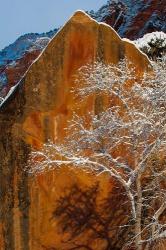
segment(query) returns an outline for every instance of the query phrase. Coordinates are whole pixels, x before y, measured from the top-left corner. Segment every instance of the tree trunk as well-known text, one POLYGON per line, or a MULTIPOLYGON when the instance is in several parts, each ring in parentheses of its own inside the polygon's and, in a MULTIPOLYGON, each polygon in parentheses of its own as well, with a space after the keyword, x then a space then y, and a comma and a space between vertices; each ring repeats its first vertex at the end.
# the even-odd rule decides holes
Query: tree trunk
POLYGON ((136 215, 135 232, 135 237, 136 235, 135 241, 136 249, 138 250, 142 250, 142 246, 141 239, 142 241, 141 232, 141 222, 142 206, 142 193, 141 180, 141 176, 140 174, 137 178, 136 183, 137 198, 136 209, 136 215))
POLYGON ((150 247, 149 243, 147 243, 144 249, 145 250, 149 250, 149 246, 150 247))

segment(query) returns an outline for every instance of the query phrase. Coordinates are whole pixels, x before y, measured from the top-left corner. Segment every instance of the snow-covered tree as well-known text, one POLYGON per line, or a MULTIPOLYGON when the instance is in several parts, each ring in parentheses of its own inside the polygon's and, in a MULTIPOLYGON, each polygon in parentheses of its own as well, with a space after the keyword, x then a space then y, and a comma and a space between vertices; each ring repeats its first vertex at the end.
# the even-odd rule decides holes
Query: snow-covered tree
POLYGON ((138 250, 149 249, 155 244, 161 244, 166 237, 166 167, 165 160, 166 138, 166 86, 165 57, 164 59, 153 64, 153 72, 151 69, 142 76, 136 77, 134 66, 126 60, 121 61, 118 65, 107 65, 101 62, 86 65, 79 70, 78 77, 76 83, 84 82, 84 86, 81 89, 76 87, 76 95, 81 97, 83 100, 91 96, 96 96, 96 103, 97 107, 89 113, 82 117, 75 113, 67 129, 68 135, 62 144, 58 145, 52 142, 45 143, 43 150, 33 153, 33 161, 32 172, 39 172, 64 165, 80 168, 86 171, 92 171, 98 175, 106 174, 117 181, 124 191, 127 197, 127 202, 130 207, 131 212, 126 228, 130 235, 124 244, 124 249, 130 245, 138 250), (104 98, 108 100, 104 105, 104 98))

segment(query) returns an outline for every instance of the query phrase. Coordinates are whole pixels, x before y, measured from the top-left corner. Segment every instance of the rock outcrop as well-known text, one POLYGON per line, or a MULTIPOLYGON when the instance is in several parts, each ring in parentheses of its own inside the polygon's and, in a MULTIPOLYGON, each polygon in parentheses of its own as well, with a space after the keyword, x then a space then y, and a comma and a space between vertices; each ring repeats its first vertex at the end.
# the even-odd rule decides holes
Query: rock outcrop
MULTIPOLYGON (((111 190, 113 186, 106 176, 96 177, 92 174, 65 168, 52 170, 35 177, 28 176, 26 169, 29 154, 33 148, 38 148, 49 139, 55 141, 62 141, 65 136, 65 128, 72 115, 73 111, 78 110, 78 104, 75 98, 74 93, 69 90, 74 87, 79 88, 73 84, 73 75, 76 76, 77 71, 80 67, 88 62, 92 62, 99 59, 106 63, 118 63, 120 59, 126 57, 134 63, 138 73, 144 71, 148 66, 149 61, 146 56, 139 51, 133 43, 121 39, 115 31, 107 25, 102 23, 98 23, 83 12, 77 11, 60 31, 54 37, 40 56, 31 66, 27 73, 15 87, 1 105, 0 110, 0 194, 0 249, 5 250, 31 250, 54 249, 63 250, 68 249, 61 234, 57 229, 58 226, 56 220, 52 220, 52 214, 55 208, 55 202, 57 198, 67 190, 70 190, 71 186, 76 183, 81 186, 90 186, 98 181, 102 190, 101 195, 104 196, 108 191, 108 185, 111 190)), ((95 108, 95 96, 79 104, 79 116, 95 108)), ((116 242, 116 238, 113 234, 113 239, 114 249, 120 249, 122 242, 116 242)), ((93 249, 102 250, 102 242, 94 245, 93 249)))

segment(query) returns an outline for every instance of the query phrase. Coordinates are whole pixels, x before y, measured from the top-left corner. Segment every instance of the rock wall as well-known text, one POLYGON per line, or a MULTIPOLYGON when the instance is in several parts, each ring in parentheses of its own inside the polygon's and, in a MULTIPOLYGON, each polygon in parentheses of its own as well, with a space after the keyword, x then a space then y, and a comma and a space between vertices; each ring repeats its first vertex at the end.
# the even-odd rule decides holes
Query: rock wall
MULTIPOLYGON (((83 12, 78 11, 71 18, 62 29, 58 32, 38 59, 31 67, 23 79, 18 83, 13 91, 2 104, 0 110, 0 208, 0 249, 7 250, 36 250, 49 249, 67 250, 67 247, 64 248, 61 235, 56 230, 57 226, 55 221, 51 220, 56 198, 62 194, 67 187, 68 191, 74 183, 89 186, 98 180, 103 191, 101 195, 104 196, 112 186, 109 180, 106 176, 96 177, 92 174, 88 174, 80 171, 72 170, 65 168, 58 170, 54 170, 35 177, 30 177, 25 170, 29 154, 33 148, 38 148, 49 139, 55 141, 62 141, 65 136, 65 128, 72 115, 78 108, 74 95, 70 90, 73 86, 79 89, 79 86, 74 85, 73 77, 81 66, 96 59, 102 60, 106 63, 116 63, 125 56, 135 64, 138 73, 143 71, 149 64, 147 57, 143 54, 130 42, 121 40, 115 31, 105 24, 98 23, 83 12)), ((79 114, 83 115, 90 110, 95 109, 95 96, 80 104, 79 114)), ((102 245, 95 245, 94 249, 102 250, 102 245)))

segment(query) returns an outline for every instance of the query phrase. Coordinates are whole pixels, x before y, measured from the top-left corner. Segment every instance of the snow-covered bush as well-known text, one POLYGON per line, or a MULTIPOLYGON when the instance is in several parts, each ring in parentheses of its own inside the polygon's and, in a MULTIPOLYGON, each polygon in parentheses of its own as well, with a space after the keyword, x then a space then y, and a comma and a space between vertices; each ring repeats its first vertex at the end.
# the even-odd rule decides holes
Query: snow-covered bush
POLYGON ((159 57, 166 52, 166 34, 163 32, 157 32, 159 31, 155 32, 149 33, 145 35, 141 38, 137 40, 134 41, 134 42, 139 49, 145 53, 151 58, 154 59, 158 57, 159 57))

